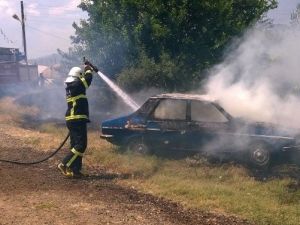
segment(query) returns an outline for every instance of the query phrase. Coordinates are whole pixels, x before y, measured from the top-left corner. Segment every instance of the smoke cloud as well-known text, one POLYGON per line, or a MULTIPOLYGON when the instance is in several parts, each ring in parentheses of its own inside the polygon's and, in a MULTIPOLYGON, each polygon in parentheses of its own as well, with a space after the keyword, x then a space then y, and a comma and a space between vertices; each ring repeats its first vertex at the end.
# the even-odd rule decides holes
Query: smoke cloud
POLYGON ((233 45, 229 53, 224 62, 212 69, 210 77, 205 87, 209 95, 218 100, 225 109, 234 116, 239 117, 243 117, 252 120, 270 122, 290 127, 300 128, 300 87, 300 31, 299 27, 277 26, 276 25, 271 28, 267 29, 254 28, 248 31, 240 41, 239 39, 239 44, 233 45))

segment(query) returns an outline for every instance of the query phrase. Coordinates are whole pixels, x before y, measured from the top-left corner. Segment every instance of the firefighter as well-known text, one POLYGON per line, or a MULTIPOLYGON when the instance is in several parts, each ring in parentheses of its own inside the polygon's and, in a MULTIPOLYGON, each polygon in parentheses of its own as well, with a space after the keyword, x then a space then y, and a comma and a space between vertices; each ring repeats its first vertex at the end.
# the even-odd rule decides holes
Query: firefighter
POLYGON ((75 178, 80 178, 83 174, 81 173, 82 165, 82 158, 84 153, 87 146, 87 123, 91 121, 89 121, 89 115, 88 102, 86 94, 86 90, 90 85, 92 81, 93 75, 92 76, 93 71, 97 72, 97 68, 91 66, 86 60, 84 70, 83 72, 80 67, 73 67, 70 71, 66 80, 65 79, 66 92, 67 110, 65 115, 66 123, 68 129, 70 134, 70 142, 71 148, 69 153, 65 157, 62 162, 58 164, 58 168, 62 174, 68 177, 75 178))

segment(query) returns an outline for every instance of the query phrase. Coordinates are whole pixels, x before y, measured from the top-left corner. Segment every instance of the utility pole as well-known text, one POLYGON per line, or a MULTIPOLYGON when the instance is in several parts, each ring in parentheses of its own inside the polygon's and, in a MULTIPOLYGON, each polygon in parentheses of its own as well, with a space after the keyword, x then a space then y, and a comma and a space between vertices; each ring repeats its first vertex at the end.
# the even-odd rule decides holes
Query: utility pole
POLYGON ((24 49, 25 59, 26 65, 28 65, 27 56, 26 38, 25 29, 25 23, 24 14, 24 10, 23 1, 21 1, 21 19, 22 29, 23 43, 24 49))

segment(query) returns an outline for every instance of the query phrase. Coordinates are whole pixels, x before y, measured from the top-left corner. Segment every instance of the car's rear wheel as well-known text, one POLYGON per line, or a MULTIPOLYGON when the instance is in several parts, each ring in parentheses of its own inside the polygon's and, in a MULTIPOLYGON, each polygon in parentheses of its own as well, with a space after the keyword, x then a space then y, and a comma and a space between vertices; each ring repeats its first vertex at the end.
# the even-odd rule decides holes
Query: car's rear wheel
POLYGON ((270 149, 270 145, 269 147, 266 143, 260 142, 256 142, 251 145, 248 151, 249 158, 249 162, 251 166, 253 166, 257 168, 264 169, 268 167, 270 163, 271 156, 270 149))
POLYGON ((133 152, 140 154, 150 154, 151 152, 150 148, 149 147, 149 146, 144 143, 143 139, 133 139, 129 141, 127 145, 127 150, 133 152))

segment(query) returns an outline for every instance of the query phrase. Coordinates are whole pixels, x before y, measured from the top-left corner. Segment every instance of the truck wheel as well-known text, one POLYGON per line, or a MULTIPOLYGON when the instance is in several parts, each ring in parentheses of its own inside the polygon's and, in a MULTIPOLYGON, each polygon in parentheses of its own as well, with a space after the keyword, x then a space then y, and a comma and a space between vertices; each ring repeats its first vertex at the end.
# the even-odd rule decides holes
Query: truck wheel
POLYGON ((151 152, 148 146, 144 143, 142 139, 136 139, 129 141, 129 142, 127 146, 127 150, 130 151, 141 154, 145 155, 146 154, 150 154, 151 152))
POLYGON ((268 167, 270 163, 270 148, 267 144, 260 142, 258 142, 251 145, 248 152, 249 156, 249 161, 251 166, 253 166, 257 168, 264 169, 268 167))

